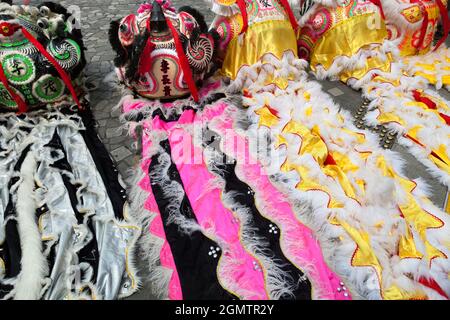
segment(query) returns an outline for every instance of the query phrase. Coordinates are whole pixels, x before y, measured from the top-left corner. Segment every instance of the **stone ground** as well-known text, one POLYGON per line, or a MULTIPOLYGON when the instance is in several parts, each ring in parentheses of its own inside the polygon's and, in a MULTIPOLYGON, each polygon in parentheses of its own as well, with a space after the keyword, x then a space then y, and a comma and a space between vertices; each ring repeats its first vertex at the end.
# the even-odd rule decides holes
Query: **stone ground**
MULTIPOLYGON (((136 166, 138 156, 132 140, 128 137, 126 133, 121 131, 118 117, 120 112, 111 110, 120 101, 121 91, 116 84, 116 79, 113 69, 113 62, 114 54, 109 44, 108 37, 109 22, 118 19, 136 10, 141 1, 119 0, 69 0, 59 1, 66 6, 74 6, 75 10, 80 10, 81 25, 87 49, 87 75, 91 81, 97 84, 97 88, 91 92, 91 101, 95 116, 98 121, 98 130, 101 138, 115 159, 122 174, 126 178, 132 168, 136 166)), ((406 171, 410 178, 422 177, 429 183, 433 192, 433 199, 435 203, 444 206, 445 198, 447 190, 426 172, 424 166, 419 163, 398 144, 394 144, 393 149, 402 154, 407 161, 406 171)), ((355 114, 363 102, 359 93, 338 82, 321 81, 323 88, 333 96, 338 104, 355 114)), ((192 5, 204 13, 207 21, 211 22, 212 16, 202 0, 173 0, 174 6, 192 5)), ((144 285, 143 289, 130 299, 152 299, 149 285, 144 285)), ((450 95, 447 91, 441 92, 450 100, 450 95)), ((32 3, 38 3, 41 1, 33 0, 32 3)))

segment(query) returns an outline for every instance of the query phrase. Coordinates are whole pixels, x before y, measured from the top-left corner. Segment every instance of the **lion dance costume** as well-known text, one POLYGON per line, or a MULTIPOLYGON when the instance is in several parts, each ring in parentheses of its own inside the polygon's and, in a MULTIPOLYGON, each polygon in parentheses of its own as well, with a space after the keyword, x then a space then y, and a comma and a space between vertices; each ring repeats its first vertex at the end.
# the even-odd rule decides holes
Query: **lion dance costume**
MULTIPOLYGON (((447 299, 449 291, 447 276, 449 271, 448 250, 448 216, 436 207, 426 198, 426 186, 404 177, 398 155, 380 147, 375 135, 355 127, 349 114, 339 108, 317 83, 309 80, 304 70, 304 61, 297 58, 297 49, 293 43, 296 33, 307 34, 308 30, 299 30, 288 3, 281 1, 213 1, 213 9, 218 15, 213 25, 221 36, 224 55, 221 73, 232 80, 226 91, 242 92, 243 106, 228 104, 228 111, 234 120, 228 122, 231 129, 248 138, 253 144, 248 153, 261 163, 273 187, 284 195, 292 207, 297 220, 310 227, 318 239, 325 258, 332 271, 336 272, 354 298, 385 299, 447 299), (272 23, 277 26, 268 28, 261 35, 260 30, 272 23), (259 39, 272 39, 265 43, 259 39), (279 11, 284 14, 284 21, 280 16, 279 11), (271 9, 278 12, 270 14, 271 9), (285 23, 272 22, 281 20, 285 23)), ((380 72, 389 70, 389 45, 382 46, 383 35, 365 33, 366 19, 379 12, 378 6, 370 1, 339 1, 342 7, 331 1, 317 1, 311 6, 301 6, 305 12, 303 19, 312 22, 312 36, 306 40, 300 35, 300 57, 317 52, 321 67, 311 64, 312 69, 331 74, 331 69, 335 70, 332 76, 341 77, 354 85, 376 66, 380 72), (374 39, 374 45, 363 46, 371 54, 360 53, 368 59, 367 65, 358 62, 353 70, 352 57, 360 47, 356 40, 374 39), (334 57, 326 54, 344 52, 342 60, 333 64, 334 57), (345 20, 349 11, 355 19, 347 26, 345 20), (335 33, 325 41, 319 42, 330 30, 335 33), (359 27, 363 28, 360 39, 349 31, 360 32, 359 27), (303 41, 315 41, 305 49, 302 45, 303 41)), ((245 167, 246 159, 222 145, 222 150, 236 160, 238 166, 245 167)), ((253 179, 242 174, 241 179, 250 186, 253 179)), ((219 125, 215 122, 209 125, 220 129, 219 125)), ((225 130, 219 133, 225 137, 225 130)))
POLYGON ((6 3, 0 3, 0 257, 0 299, 114 299, 131 295, 139 286, 132 260, 134 247, 140 228, 127 219, 128 205, 125 189, 110 157, 97 135, 83 83, 83 69, 85 65, 84 47, 80 32, 71 23, 66 9, 54 3, 44 3, 38 7, 26 6, 12 6, 6 3))

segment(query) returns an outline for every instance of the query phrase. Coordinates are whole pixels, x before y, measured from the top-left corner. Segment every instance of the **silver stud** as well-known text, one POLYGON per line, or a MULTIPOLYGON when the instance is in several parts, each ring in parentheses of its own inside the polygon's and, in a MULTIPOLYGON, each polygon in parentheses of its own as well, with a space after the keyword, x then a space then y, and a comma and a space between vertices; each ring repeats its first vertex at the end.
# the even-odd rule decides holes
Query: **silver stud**
POLYGON ((344 293, 344 296, 347 297, 350 295, 348 293, 344 293))

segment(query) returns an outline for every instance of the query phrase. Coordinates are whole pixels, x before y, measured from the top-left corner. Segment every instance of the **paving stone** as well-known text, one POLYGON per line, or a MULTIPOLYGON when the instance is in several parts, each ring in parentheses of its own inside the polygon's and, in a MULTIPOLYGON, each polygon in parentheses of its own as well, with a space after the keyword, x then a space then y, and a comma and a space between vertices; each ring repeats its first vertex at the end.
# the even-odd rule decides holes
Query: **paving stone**
POLYGON ((123 160, 132 155, 132 153, 130 150, 123 146, 120 147, 112 151, 111 150, 111 154, 116 161, 120 163, 123 160))
POLYGON ((106 138, 112 138, 122 136, 122 128, 118 128, 117 127, 113 128, 107 128, 106 131, 106 138))
POLYGON ((336 97, 344 95, 344 92, 343 91, 336 87, 336 88, 329 89, 328 92, 329 93, 333 96, 336 97))

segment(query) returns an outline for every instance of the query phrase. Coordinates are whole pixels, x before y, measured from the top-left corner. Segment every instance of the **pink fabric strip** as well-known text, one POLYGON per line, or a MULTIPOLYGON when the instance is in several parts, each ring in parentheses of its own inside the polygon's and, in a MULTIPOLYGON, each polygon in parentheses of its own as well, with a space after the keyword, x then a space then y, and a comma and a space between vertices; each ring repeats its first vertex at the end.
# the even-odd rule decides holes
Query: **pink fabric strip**
POLYGON ((223 137, 227 137, 224 141, 224 148, 227 154, 238 160, 238 165, 240 169, 239 175, 257 194, 261 195, 258 199, 257 205, 263 215, 280 226, 282 237, 281 244, 286 257, 292 261, 296 266, 306 272, 313 284, 314 288, 318 289, 318 298, 330 300, 348 300, 352 297, 345 297, 343 291, 338 292, 341 281, 328 267, 324 260, 321 249, 311 230, 298 221, 290 205, 284 196, 273 186, 261 165, 252 159, 246 150, 249 150, 249 144, 244 138, 237 134, 233 127, 233 122, 231 118, 223 118, 222 118, 213 129, 223 137))
POLYGON ((202 228, 211 232, 210 236, 219 243, 223 250, 223 254, 218 273, 219 279, 225 289, 230 291, 245 300, 267 300, 268 296, 265 290, 264 273, 255 267, 256 260, 243 247, 240 240, 240 227, 232 212, 223 206, 219 187, 215 187, 205 190, 208 185, 212 185, 215 177, 209 172, 202 158, 202 151, 194 147, 191 135, 183 129, 174 126, 182 124, 194 124, 198 119, 193 111, 189 110, 183 113, 182 117, 175 123, 167 123, 156 117, 153 123, 153 129, 169 132, 169 138, 173 159, 181 176, 186 192, 198 221, 202 228))
MULTIPOLYGON (((166 238, 160 212, 153 194, 148 173, 151 161, 151 159, 147 159, 148 153, 151 146, 151 141, 144 133, 143 138, 143 148, 142 152, 143 158, 148 160, 142 161, 141 168, 146 175, 144 179, 139 184, 142 189, 148 193, 148 197, 144 205, 146 210, 157 213, 157 217, 155 217, 150 226, 148 231, 155 236, 163 240, 164 242, 160 254, 160 258, 161 266, 170 270, 172 270, 172 275, 170 280, 168 296, 170 300, 183 300, 183 297, 178 273, 171 250, 166 238)), ((140 109, 153 102, 143 100, 130 98, 123 101, 122 112, 125 113, 140 109)), ((200 91, 200 96, 205 96, 210 92, 217 89, 221 84, 220 80, 204 86, 200 91)), ((146 121, 144 124, 144 129, 153 130, 151 121, 146 121)), ((172 107, 172 103, 167 103, 163 105, 169 108, 172 107)))
MULTIPOLYGON (((172 270, 172 275, 169 284, 169 289, 168 296, 170 300, 183 300, 183 298, 180 281, 177 270, 171 250, 166 238, 160 212, 152 191, 149 175, 147 173, 144 179, 139 183, 141 188, 148 193, 148 197, 144 205, 146 210, 157 213, 157 215, 152 222, 148 231, 155 236, 163 240, 164 242, 160 252, 160 262, 162 267, 172 270)), ((150 139, 144 134, 143 137, 143 158, 146 159, 151 143, 150 139)), ((142 168, 143 172, 148 173, 149 168, 151 163, 151 159, 148 159, 142 162, 142 168)))

